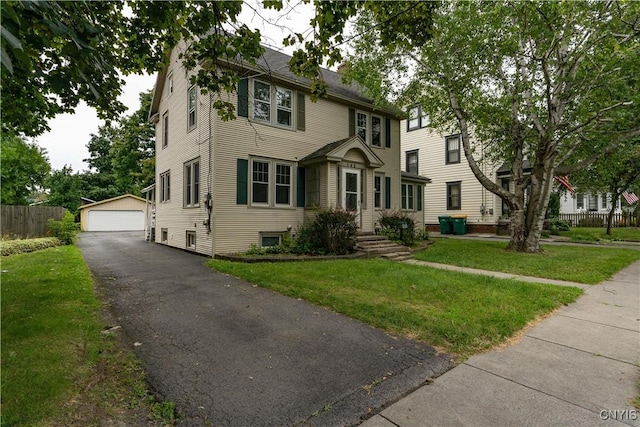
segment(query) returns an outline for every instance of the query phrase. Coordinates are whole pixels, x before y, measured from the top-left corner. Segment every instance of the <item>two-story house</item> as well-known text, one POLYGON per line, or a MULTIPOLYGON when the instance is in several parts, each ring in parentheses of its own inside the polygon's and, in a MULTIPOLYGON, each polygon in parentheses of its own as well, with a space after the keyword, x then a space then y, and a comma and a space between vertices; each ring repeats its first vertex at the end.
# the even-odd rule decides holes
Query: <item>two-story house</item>
POLYGON ((245 251, 252 244, 267 246, 278 244, 285 233, 293 233, 306 218, 312 217, 317 208, 338 207, 356 212, 359 230, 372 233, 382 210, 399 210, 403 207, 422 225, 422 188, 426 180, 416 175, 400 173, 400 117, 394 109, 377 109, 356 87, 343 84, 338 73, 323 69, 322 74, 328 86, 328 96, 311 103, 308 80, 295 76, 288 68, 289 56, 268 48, 254 66, 242 61, 224 65, 237 70, 240 78, 237 93, 223 94, 236 108, 237 120, 222 121, 211 106, 214 95, 202 95, 199 88, 189 83, 191 74, 182 67, 177 47, 170 54, 168 65, 158 74, 149 118, 156 124, 156 178, 155 241, 208 255, 245 251), (410 197, 406 186, 413 186, 410 197))
MULTIPOLYGON (((431 231, 439 231, 439 216, 465 215, 467 219, 467 231, 472 232, 495 232, 497 220, 502 216, 508 214, 508 207, 504 206, 500 198, 484 188, 476 178, 468 165, 464 152, 460 135, 454 132, 448 133, 440 133, 430 127, 428 116, 423 113, 421 107, 417 106, 410 109, 409 119, 401 121, 401 169, 413 174, 428 175, 432 182, 425 188, 424 201, 424 219, 427 229, 431 231)), ((510 185, 508 174, 500 174, 497 165, 483 159, 483 148, 481 144, 476 144, 476 158, 485 174, 505 187, 510 185)))

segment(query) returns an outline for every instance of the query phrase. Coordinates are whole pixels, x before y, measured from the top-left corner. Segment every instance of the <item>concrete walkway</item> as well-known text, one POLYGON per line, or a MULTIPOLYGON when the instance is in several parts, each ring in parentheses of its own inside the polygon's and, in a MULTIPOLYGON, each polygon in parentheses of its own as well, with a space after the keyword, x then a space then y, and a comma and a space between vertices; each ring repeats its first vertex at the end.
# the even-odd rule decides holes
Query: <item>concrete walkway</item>
MULTIPOLYGON (((595 425, 640 426, 640 411, 631 406, 630 399, 639 394, 640 363, 640 260, 616 274, 611 280, 589 287, 578 301, 562 309, 526 332, 519 342, 509 347, 474 356, 366 421, 361 425, 367 427, 422 426, 591 426, 595 425)), ((474 270, 474 274, 493 273, 474 270)), ((534 281, 550 283, 541 279, 534 281)), ((468 272, 473 269, 459 269, 468 272)))

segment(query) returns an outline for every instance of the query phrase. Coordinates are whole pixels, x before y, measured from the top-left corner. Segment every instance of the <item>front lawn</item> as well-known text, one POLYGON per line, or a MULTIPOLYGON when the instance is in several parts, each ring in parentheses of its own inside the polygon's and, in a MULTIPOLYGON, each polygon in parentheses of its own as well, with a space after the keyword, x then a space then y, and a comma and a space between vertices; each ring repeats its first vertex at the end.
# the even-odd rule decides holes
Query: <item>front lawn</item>
POLYGON ((447 352, 464 358, 502 343, 532 320, 574 300, 581 293, 581 289, 519 282, 453 272, 377 259, 362 260, 339 260, 331 261, 252 264, 213 260, 207 264, 218 271, 235 276, 294 298, 301 298, 390 332, 422 340, 447 352))
POLYGON ((11 426, 63 425, 68 426, 107 425, 131 425, 131 417, 146 423, 147 414, 157 406, 151 406, 143 371, 131 353, 120 349, 112 334, 101 332, 100 305, 94 293, 91 275, 83 260, 79 250, 74 246, 63 246, 33 252, 2 257, 1 302, 2 333, 1 337, 2 403, 1 424, 11 426))
POLYGON ((543 278, 571 281, 589 284, 596 284, 609 278, 618 271, 640 258, 640 251, 623 248, 610 248, 564 245, 542 245, 544 252, 540 254, 529 254, 506 251, 507 242, 501 241, 485 241, 465 239, 433 238, 434 242, 427 250, 413 254, 416 259, 433 262, 543 278))
POLYGON ((561 236, 565 236, 569 237, 573 240, 580 241, 619 241, 640 242, 640 228, 636 227, 615 227, 611 229, 611 236, 606 235, 606 228, 574 227, 567 231, 563 231, 559 232, 561 236))

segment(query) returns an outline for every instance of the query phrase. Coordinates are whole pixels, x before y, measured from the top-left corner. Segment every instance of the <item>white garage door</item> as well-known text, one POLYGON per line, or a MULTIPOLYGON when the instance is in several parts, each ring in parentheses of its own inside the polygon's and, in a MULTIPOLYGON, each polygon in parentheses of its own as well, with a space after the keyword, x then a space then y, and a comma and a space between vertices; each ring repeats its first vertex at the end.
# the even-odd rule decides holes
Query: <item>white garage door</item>
POLYGON ((144 230, 144 215, 143 211, 126 211, 92 210, 88 214, 88 224, 87 231, 133 231, 144 230))

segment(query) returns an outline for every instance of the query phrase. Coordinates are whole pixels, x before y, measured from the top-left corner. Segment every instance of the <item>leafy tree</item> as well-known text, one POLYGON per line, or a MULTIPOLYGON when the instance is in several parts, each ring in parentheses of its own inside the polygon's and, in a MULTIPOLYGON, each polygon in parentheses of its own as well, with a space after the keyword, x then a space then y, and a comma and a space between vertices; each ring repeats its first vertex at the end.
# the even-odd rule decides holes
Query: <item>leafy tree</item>
POLYGON ((49 190, 49 194, 47 204, 53 206, 61 206, 65 208, 74 215, 78 214, 78 209, 81 204, 81 197, 83 196, 81 188, 81 176, 77 173, 73 174, 73 169, 69 166, 65 165, 62 169, 53 171, 46 181, 46 185, 49 190))
POLYGON ((572 180, 575 185, 583 190, 593 193, 610 193, 612 198, 611 202, 612 206, 607 219, 607 235, 611 235, 612 222, 615 211, 615 207, 623 192, 632 189, 640 189, 640 137, 634 140, 626 141, 619 150, 605 157, 601 158, 586 168, 572 175, 572 180))
POLYGON ((636 77, 640 64, 640 2, 509 2, 455 1, 443 4, 433 16, 433 39, 419 45, 399 32, 396 37, 403 43, 391 44, 378 43, 383 33, 375 25, 375 16, 364 12, 358 19, 355 31, 361 33, 354 43, 354 52, 346 74, 368 88, 371 95, 381 102, 391 98, 406 106, 418 104, 428 113, 432 127, 460 132, 467 161, 474 174, 484 187, 501 198, 509 205, 511 213, 511 232, 510 249, 525 252, 538 252, 544 216, 552 190, 553 176, 571 173, 586 167, 605 154, 614 153, 622 143, 640 135, 640 80, 636 77), (498 165, 505 161, 510 164, 515 188, 513 192, 504 189, 482 171, 482 162, 498 165), (526 160, 533 170, 525 175, 526 160))
MULTIPOLYGON (((241 56, 250 62, 261 54, 260 33, 236 22, 243 3, 210 1, 122 1, 96 2, 28 1, 6 0, 0 4, 2 15, 1 60, 2 66, 1 81, 2 85, 1 106, 3 113, 2 127, 4 131, 31 136, 36 136, 49 129, 46 121, 60 113, 73 111, 80 100, 95 108, 102 119, 113 119, 126 109, 117 99, 123 87, 122 75, 145 72, 153 73, 162 67, 166 59, 166 51, 182 39, 190 41, 182 56, 187 68, 193 68, 205 59, 220 58, 224 60, 241 56), (208 37, 200 37, 204 31, 209 31, 208 37)), ((235 72, 229 69, 217 67, 205 67, 197 74, 198 83, 204 91, 222 92, 235 90, 237 79, 235 72)), ((218 99, 214 106, 225 118, 233 117, 232 105, 218 99)))
POLYGON ((28 143, 19 137, 3 133, 1 139, 0 161, 1 165, 0 200, 2 204, 15 205, 26 205, 30 203, 29 195, 37 192, 38 187, 42 186, 51 168, 45 150, 34 144, 28 143))

